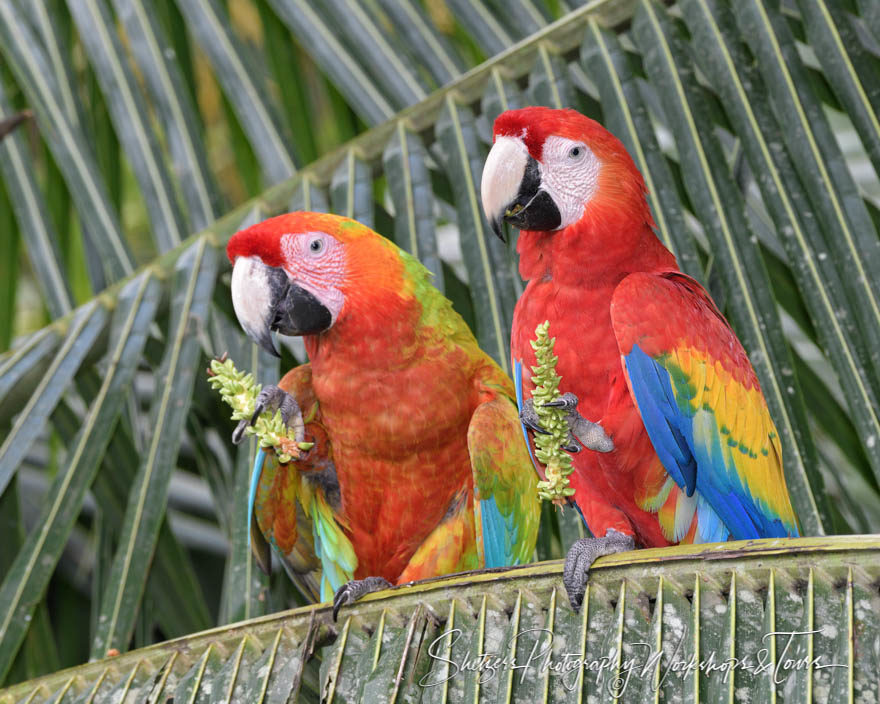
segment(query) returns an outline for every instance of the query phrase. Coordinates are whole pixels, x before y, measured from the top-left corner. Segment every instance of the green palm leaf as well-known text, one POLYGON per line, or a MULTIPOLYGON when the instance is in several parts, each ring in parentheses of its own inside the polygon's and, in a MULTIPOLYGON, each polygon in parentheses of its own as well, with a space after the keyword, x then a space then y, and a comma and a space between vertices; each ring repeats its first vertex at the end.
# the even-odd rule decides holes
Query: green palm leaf
MULTIPOLYGON (((68 283, 62 270, 54 226, 47 216, 47 206, 33 173, 27 166, 28 159, 23 138, 18 134, 6 135, 0 147, 0 164, 20 229, 29 239, 27 249, 31 264, 43 292, 43 299, 54 317, 60 317, 70 312, 74 305, 68 283)), ((9 107, 2 86, 0 86, 0 119, 6 119, 13 114, 9 107)))
POLYGON ((143 593, 144 577, 148 571, 166 502, 169 484, 195 379, 195 368, 198 360, 199 342, 194 327, 206 319, 216 275, 216 252, 204 237, 196 241, 178 261, 172 298, 172 311, 168 337, 169 341, 158 377, 161 381, 152 406, 152 438, 130 493, 123 529, 102 603, 97 630, 92 642, 92 654, 99 657, 112 647, 125 647, 131 637, 137 606, 143 593))
POLYGON ((196 110, 189 97, 182 72, 178 63, 168 58, 171 47, 155 15, 148 11, 142 0, 113 0, 130 42, 133 55, 148 87, 151 100, 156 107, 164 124, 175 173, 178 177, 188 205, 192 229, 201 230, 215 220, 219 214, 217 207, 219 198, 213 176, 209 169, 207 154, 199 131, 196 110))
POLYGON ((34 109, 42 133, 50 143, 56 162, 65 175, 68 186, 90 231, 104 250, 104 263, 107 274, 112 280, 133 273, 133 261, 126 245, 120 237, 121 226, 98 175, 98 170, 89 142, 75 118, 68 111, 69 103, 62 102, 64 94, 48 68, 49 64, 41 48, 41 42, 34 36, 24 18, 10 0, 4 0, 0 5, 0 34, 3 40, 3 53, 34 109))
POLYGON ((120 142, 132 163, 142 191, 153 226, 159 250, 164 252, 178 245, 185 236, 187 227, 178 206, 175 193, 155 136, 148 122, 146 105, 124 56, 122 47, 112 26, 110 14, 101 0, 86 0, 69 4, 71 12, 96 73, 120 142))
MULTIPOLYGON (((50 492, 51 499, 48 503, 39 530, 31 534, 22 548, 0 587, 0 595, 4 616, 0 629, 0 672, 6 673, 27 628, 27 622, 36 603, 43 593, 81 505, 82 500, 97 471, 104 448, 109 440, 106 428, 112 425, 121 409, 126 387, 130 382, 145 338, 146 331, 157 307, 158 286, 150 276, 142 276, 125 289, 113 327, 120 340, 112 354, 103 384, 73 445, 72 457, 66 473, 59 477, 50 492)), ((65 385, 53 375, 46 375, 61 388, 65 385)), ((64 356, 65 361, 71 358, 69 351, 64 356)), ((30 427, 40 427, 36 422, 30 427)))
POLYGON ((371 169, 368 164, 358 157, 354 150, 349 150, 334 172, 330 185, 330 199, 332 211, 360 221, 370 227, 374 227, 373 200, 373 189, 371 169))
POLYGON ((269 183, 274 183, 289 177, 297 170, 277 112, 263 85, 267 71, 259 56, 245 49, 232 31, 222 10, 215 0, 181 0, 178 5, 200 44, 214 65, 219 79, 223 82, 226 96, 230 100, 258 158, 269 183))
MULTIPOLYGON (((840 151, 818 98, 806 89, 807 79, 792 38, 780 15, 768 12, 762 3, 751 1, 736 5, 735 11, 738 27, 758 58, 757 65, 770 89, 767 96, 779 123, 784 126, 782 134, 788 147, 788 152, 809 194, 814 211, 822 224, 826 239, 826 250, 815 252, 817 256, 834 250, 833 259, 848 290, 850 304, 865 335, 876 345, 880 327, 880 308, 877 291, 880 256, 876 246, 876 230, 840 151)), ((875 379, 877 374, 876 360, 872 358, 875 379)))
POLYGON ((560 561, 501 572, 449 577, 368 597, 338 623, 332 622, 329 605, 307 607, 211 631, 54 674, 0 692, 0 702, 7 704, 66 696, 106 702, 133 692, 137 701, 288 702, 425 701, 535 702, 680 700, 699 702, 771 701, 783 694, 807 702, 819 691, 824 701, 874 701, 879 673, 870 645, 879 625, 871 576, 858 566, 875 561, 880 544, 874 537, 798 539, 783 548, 766 540, 711 547, 689 546, 604 558, 596 564, 581 614, 573 613, 559 593, 560 561), (683 674, 694 657, 714 666, 683 674), (810 668, 792 665, 800 659, 814 663, 810 668), (580 658, 588 667, 566 666, 580 658))
POLYGON ((432 283, 440 290, 444 290, 442 267, 437 251, 434 215, 434 199, 427 162, 427 154, 421 141, 409 131, 403 121, 398 121, 395 139, 390 140, 383 155, 383 168, 388 178, 390 195, 396 211, 394 241, 407 251, 420 259, 434 276, 432 283))
POLYGON ((73 378, 97 338, 101 333, 107 321, 106 311, 96 300, 76 311, 66 336, 45 374, 25 407, 18 415, 15 423, 0 448, 0 491, 4 489, 57 403, 66 387, 73 378))

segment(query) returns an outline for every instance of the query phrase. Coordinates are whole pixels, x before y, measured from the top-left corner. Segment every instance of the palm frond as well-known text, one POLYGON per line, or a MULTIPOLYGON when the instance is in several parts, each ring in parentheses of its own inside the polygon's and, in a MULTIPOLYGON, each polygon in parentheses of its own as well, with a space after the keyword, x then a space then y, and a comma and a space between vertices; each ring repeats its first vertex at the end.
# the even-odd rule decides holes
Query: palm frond
POLYGON ((874 581, 880 540, 872 536, 796 539, 783 547, 769 540, 651 550, 603 558, 595 564, 582 611, 574 614, 560 593, 561 562, 443 578, 372 595, 333 622, 329 605, 311 606, 213 630, 39 678, 0 692, 1 704, 74 698, 96 701, 134 701, 285 702, 433 701, 532 702, 681 700, 698 702, 769 701, 782 694, 797 701, 875 701, 879 670, 870 646, 880 625, 874 581))

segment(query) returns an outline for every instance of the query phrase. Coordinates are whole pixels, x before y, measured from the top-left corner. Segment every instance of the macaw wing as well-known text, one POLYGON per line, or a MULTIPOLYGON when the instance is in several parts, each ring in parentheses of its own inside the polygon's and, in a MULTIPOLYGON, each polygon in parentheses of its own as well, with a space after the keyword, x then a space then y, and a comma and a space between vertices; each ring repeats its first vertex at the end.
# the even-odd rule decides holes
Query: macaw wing
POLYGON ((481 552, 481 562, 486 567, 500 567, 525 563, 531 560, 537 536, 540 508, 537 492, 538 477, 531 462, 527 448, 522 441, 519 417, 514 403, 501 392, 495 398, 478 406, 472 416, 468 431, 468 442, 477 499, 474 504, 478 548, 481 552))
POLYGON ((249 506, 250 545, 260 567, 267 574, 270 570, 269 549, 273 550, 293 582, 304 596, 311 601, 318 601, 320 596, 321 564, 315 553, 311 520, 298 504, 296 496, 300 493, 295 471, 289 471, 290 465, 280 465, 273 451, 259 448, 254 463, 251 486, 251 502, 249 506), (256 490, 261 483, 266 487, 268 496, 256 490))
POLYGON ((302 458, 283 465, 279 463, 273 451, 260 448, 255 461, 250 486, 249 515, 253 551, 259 546, 258 535, 272 546, 292 580, 309 598, 325 601, 331 598, 337 589, 352 578, 357 562, 353 547, 337 519, 340 497, 329 437, 321 422, 320 411, 311 387, 311 370, 309 364, 293 368, 278 385, 296 398, 303 415, 306 437, 316 444, 302 458))
MULTIPOLYGON (((271 573, 271 547, 261 531, 253 510, 253 498, 249 496, 248 509, 248 519, 249 531, 248 535, 250 550, 261 571, 268 575, 271 573)), ((255 465, 260 462, 260 474, 262 471, 262 464, 265 460, 265 455, 262 449, 258 449, 257 457, 255 459, 255 465)), ((256 474, 256 470, 252 470, 252 475, 256 474)))
MULTIPOLYGON (((694 280, 678 272, 629 274, 618 286, 612 299, 611 316, 629 388, 661 464, 680 491, 675 491, 682 504, 689 501, 696 519, 695 541, 709 541, 798 535, 798 528, 785 484, 779 439, 753 369, 741 345, 702 287, 694 280)), ((652 499, 655 511, 674 487, 668 481, 652 499)))

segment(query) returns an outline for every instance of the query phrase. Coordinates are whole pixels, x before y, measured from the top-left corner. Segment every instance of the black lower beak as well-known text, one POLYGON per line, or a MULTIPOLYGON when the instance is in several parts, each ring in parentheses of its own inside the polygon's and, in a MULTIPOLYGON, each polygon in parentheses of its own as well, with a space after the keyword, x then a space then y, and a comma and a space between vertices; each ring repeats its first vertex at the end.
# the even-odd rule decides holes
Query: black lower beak
POLYGON ((281 356, 275 344, 270 328, 266 326, 257 331, 253 330, 247 330, 249 336, 261 347, 272 355, 279 358, 281 356))
POLYGON ((286 335, 299 335, 314 334, 327 330, 332 322, 332 316, 327 307, 322 304, 316 296, 309 291, 294 283, 288 283, 283 293, 274 304, 273 310, 274 314, 271 324, 272 329, 286 335))
POLYGON ((493 231, 502 241, 502 242, 506 242, 506 238, 502 226, 500 218, 491 218, 490 225, 493 231))
MULTIPOLYGON (((505 209, 502 219, 521 230, 549 231, 558 229, 561 223, 561 215, 558 208, 552 198, 545 190, 541 189, 541 176, 538 163, 533 157, 529 156, 522 182, 516 197, 505 209)), ((493 219, 492 226, 496 234, 504 240, 500 224, 497 219, 493 219)))
POLYGON ((267 276, 271 294, 269 314, 266 319, 266 326, 251 336, 258 344, 276 357, 280 357, 270 331, 276 331, 282 334, 294 336, 314 334, 327 330, 332 325, 332 315, 314 294, 289 280, 287 275, 282 268, 270 268, 267 276))

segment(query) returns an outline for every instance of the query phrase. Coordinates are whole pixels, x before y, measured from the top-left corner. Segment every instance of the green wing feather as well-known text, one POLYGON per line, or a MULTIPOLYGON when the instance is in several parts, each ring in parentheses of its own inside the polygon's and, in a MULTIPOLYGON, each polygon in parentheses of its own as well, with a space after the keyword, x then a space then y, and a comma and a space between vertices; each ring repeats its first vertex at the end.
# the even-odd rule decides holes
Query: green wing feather
POLYGON ((527 563, 532 557, 538 532, 540 505, 537 496, 537 476, 522 437, 519 419, 515 404, 506 394, 498 394, 494 399, 480 405, 473 414, 468 432, 468 445, 471 458, 476 494, 475 508, 478 543, 482 550, 482 563, 487 567, 498 567, 527 563))
MULTIPOLYGON (((357 565, 357 558, 350 540, 337 520, 339 494, 329 438, 323 426, 319 408, 311 387, 311 366, 307 364, 294 368, 278 385, 296 398, 303 415, 306 437, 315 444, 304 456, 285 465, 279 464, 274 453, 261 451, 257 461, 262 463, 254 503, 254 515, 260 532, 275 551, 293 581, 307 597, 314 601, 329 599, 337 589, 352 578, 357 565)), ((260 542, 252 539, 252 548, 260 548, 260 542)))

